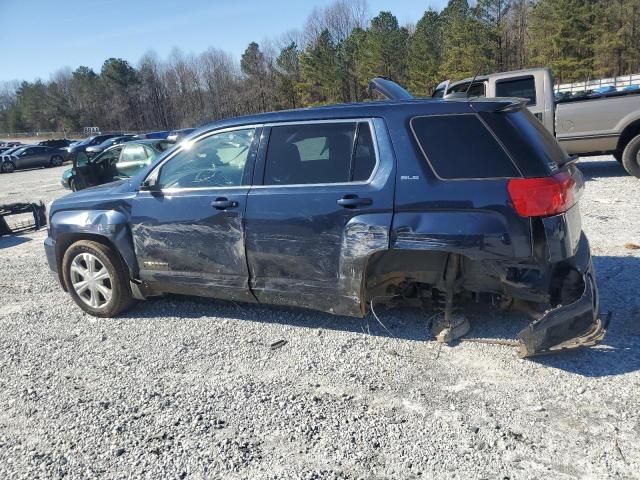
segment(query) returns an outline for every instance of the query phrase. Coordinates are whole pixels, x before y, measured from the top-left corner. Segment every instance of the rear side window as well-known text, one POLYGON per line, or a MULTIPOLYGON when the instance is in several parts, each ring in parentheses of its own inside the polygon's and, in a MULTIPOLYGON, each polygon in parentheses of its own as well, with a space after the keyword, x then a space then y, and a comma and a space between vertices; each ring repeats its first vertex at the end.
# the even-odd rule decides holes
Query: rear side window
POLYGON ((441 179, 466 179, 508 177, 517 177, 521 176, 510 158, 496 139, 475 114, 463 114, 459 115, 444 115, 421 117, 411 119, 411 126, 417 141, 433 170, 441 179))
POLYGON ((475 82, 469 88, 469 83, 462 84, 451 87, 450 92, 460 92, 467 93, 469 98, 485 97, 485 82, 475 82))
POLYGON ((376 162, 375 152, 369 122, 351 122, 285 125, 272 127, 266 157, 264 185, 285 185, 339 183, 345 183, 355 181, 365 181, 372 175, 376 162))
POLYGON ((484 112, 480 114, 483 119, 500 139, 518 165, 521 172, 527 177, 545 176, 558 170, 558 166, 566 161, 567 155, 555 138, 544 126, 527 108, 512 112, 498 112, 492 113, 484 112))
POLYGON ((513 97, 524 98, 528 100, 527 105, 536 105, 536 95, 534 78, 532 75, 527 77, 508 80, 502 80, 496 81, 496 97, 513 97))

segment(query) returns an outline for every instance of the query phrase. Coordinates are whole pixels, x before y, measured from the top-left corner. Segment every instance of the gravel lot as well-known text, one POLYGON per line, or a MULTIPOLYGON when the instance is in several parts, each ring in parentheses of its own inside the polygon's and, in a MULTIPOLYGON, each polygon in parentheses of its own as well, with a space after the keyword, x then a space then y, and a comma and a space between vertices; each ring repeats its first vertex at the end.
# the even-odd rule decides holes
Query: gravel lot
MULTIPOLYGON (((187 478, 264 479, 421 478, 498 479, 640 478, 640 252, 627 243, 640 244, 640 181, 630 177, 608 156, 580 163, 589 183, 582 204, 584 227, 591 241, 604 311, 612 310, 614 317, 604 344, 597 348, 525 361, 517 359, 512 347, 465 343, 439 349, 426 332, 424 315, 413 311, 380 311, 380 317, 395 336, 391 337, 371 318, 359 320, 306 311, 174 297, 144 302, 119 319, 98 319, 85 315, 60 289, 47 269, 43 249, 44 231, 0 240, 0 478, 187 478), (271 343, 286 339, 283 347, 271 350, 271 343)), ((58 184, 64 167, 0 175, 0 202, 42 198, 45 202, 65 193, 58 184)), ((472 327, 469 337, 510 338, 528 321, 520 315, 469 311, 472 327)))

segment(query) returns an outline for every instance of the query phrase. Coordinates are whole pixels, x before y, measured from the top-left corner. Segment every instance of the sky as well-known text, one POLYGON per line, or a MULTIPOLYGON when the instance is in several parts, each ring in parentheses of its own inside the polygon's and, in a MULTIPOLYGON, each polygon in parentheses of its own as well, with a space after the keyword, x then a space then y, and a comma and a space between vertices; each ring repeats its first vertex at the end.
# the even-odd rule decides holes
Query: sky
MULTIPOLYGON (((314 6, 321 7, 330 4, 331 0, 135 0, 0 0, 0 81, 49 79, 51 74, 65 67, 75 68, 85 64, 98 72, 105 59, 120 56, 135 66, 143 54, 153 50, 162 59, 167 58, 176 46, 185 53, 201 53, 211 46, 231 53, 237 60, 250 42, 273 38, 292 30, 301 29, 314 6)), ((415 23, 430 6, 441 11, 447 0, 368 0, 369 12, 372 16, 383 10, 389 10, 397 17, 400 24, 415 23)))

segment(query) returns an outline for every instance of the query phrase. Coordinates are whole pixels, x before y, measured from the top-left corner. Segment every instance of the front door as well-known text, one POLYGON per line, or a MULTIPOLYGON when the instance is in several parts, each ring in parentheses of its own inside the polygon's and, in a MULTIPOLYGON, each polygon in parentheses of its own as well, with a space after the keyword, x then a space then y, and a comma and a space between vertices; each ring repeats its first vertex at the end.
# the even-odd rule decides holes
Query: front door
POLYGON ((252 126, 236 129, 209 133, 183 145, 156 168, 147 178, 156 178, 154 191, 140 191, 132 203, 132 232, 141 280, 157 291, 255 301, 248 287, 248 273, 244 244, 244 214, 253 171, 256 148, 257 129, 252 126))
POLYGON ((114 166, 118 160, 122 150, 122 146, 117 146, 108 149, 97 156, 89 160, 85 152, 80 152, 74 156, 73 165, 74 177, 73 175, 74 189, 82 189, 112 181, 114 174, 114 166))
POLYGON ((339 314, 358 315, 361 311, 360 290, 366 261, 371 254, 388 248, 388 235, 392 217, 394 177, 393 154, 388 147, 383 155, 377 155, 380 136, 387 138, 383 122, 365 119, 340 121, 273 125, 270 129, 268 145, 262 153, 257 174, 264 179, 261 186, 254 186, 249 194, 246 216, 246 245, 252 289, 259 301, 309 307, 339 314), (373 135, 379 131, 384 135, 373 135))

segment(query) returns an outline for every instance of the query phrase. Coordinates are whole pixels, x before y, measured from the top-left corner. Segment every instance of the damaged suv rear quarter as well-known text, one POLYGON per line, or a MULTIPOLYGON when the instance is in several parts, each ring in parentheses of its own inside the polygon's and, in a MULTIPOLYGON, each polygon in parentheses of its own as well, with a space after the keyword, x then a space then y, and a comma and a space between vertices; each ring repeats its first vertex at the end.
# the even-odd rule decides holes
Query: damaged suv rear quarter
POLYGON ((483 301, 502 308, 517 307, 529 313, 535 320, 518 335, 519 355, 524 357, 574 347, 595 345, 604 336, 605 330, 598 317, 598 297, 588 241, 582 230, 578 201, 584 186, 583 177, 555 141, 531 114, 516 102, 503 100, 452 102, 429 115, 412 114, 394 123, 405 126, 404 136, 395 135, 394 147, 398 160, 394 212, 389 238, 389 250, 373 255, 368 262, 365 279, 366 302, 381 298, 411 302, 432 309, 442 309, 448 323, 454 308, 468 301, 483 301))
POLYGON ((379 301, 408 304, 444 312, 444 325, 451 325, 453 312, 471 301, 507 308, 518 307, 535 318, 518 336, 521 357, 597 343, 606 332, 598 317, 598 298, 588 242, 581 228, 579 200, 585 182, 554 139, 520 102, 508 99, 460 100, 416 100, 404 95, 400 101, 372 102, 268 113, 226 120, 208 125, 129 180, 84 190, 55 201, 50 208, 49 237, 44 243, 50 266, 79 306, 94 316, 116 316, 135 299, 170 293, 309 308, 342 315, 363 316, 379 301))

